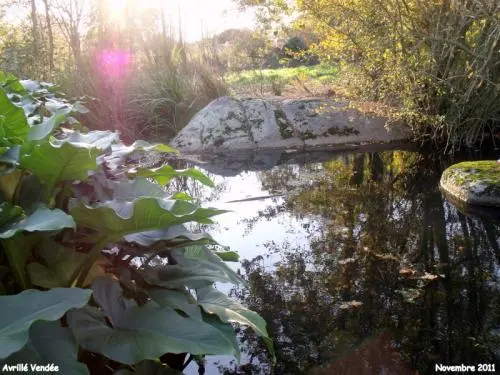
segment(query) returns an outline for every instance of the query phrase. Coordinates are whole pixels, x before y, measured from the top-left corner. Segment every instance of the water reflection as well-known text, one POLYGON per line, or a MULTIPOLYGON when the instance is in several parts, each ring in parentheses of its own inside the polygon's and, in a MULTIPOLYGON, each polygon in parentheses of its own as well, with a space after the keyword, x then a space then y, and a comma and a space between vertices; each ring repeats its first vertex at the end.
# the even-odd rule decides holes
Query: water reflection
POLYGON ((266 319, 277 349, 277 364, 272 368, 263 345, 251 332, 242 330, 240 336, 245 352, 246 363, 220 366, 220 373, 229 374, 434 374, 436 364, 457 365, 497 364, 500 360, 500 225, 492 221, 464 215, 442 197, 437 185, 442 165, 424 160, 422 154, 395 152, 343 155, 327 162, 302 165, 285 165, 257 173, 261 191, 270 194, 285 194, 284 198, 268 200, 258 210, 240 215, 238 224, 245 226, 246 234, 251 233, 260 222, 288 214, 302 227, 302 241, 290 240, 286 234, 262 238, 264 250, 253 259, 243 261, 241 267, 249 282, 249 289, 233 289, 230 293, 266 319), (273 257, 274 267, 263 266, 267 256, 273 257))

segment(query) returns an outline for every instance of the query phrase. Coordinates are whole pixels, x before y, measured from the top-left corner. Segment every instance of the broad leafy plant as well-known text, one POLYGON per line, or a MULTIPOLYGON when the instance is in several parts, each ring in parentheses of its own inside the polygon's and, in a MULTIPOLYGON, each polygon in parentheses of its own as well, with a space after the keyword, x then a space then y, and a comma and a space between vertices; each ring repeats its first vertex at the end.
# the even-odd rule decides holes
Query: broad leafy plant
POLYGON ((74 115, 86 110, 81 102, 65 100, 53 85, 34 81, 20 81, 13 76, 0 73, 0 307, 0 362, 8 364, 26 363, 41 364, 54 363, 62 374, 114 373, 119 374, 179 374, 190 359, 202 360, 203 356, 213 354, 240 355, 232 323, 248 325, 261 334, 272 351, 272 343, 267 334, 265 321, 255 313, 232 301, 213 286, 217 282, 241 283, 240 277, 224 262, 237 259, 235 252, 217 250, 217 244, 209 234, 189 231, 187 223, 211 224, 213 216, 225 211, 201 207, 187 193, 167 190, 171 181, 179 176, 191 178, 211 187, 212 181, 197 169, 176 170, 167 164, 153 169, 138 161, 138 156, 153 152, 175 154, 175 150, 166 145, 138 141, 128 146, 121 143, 117 133, 105 131, 84 132, 74 115))

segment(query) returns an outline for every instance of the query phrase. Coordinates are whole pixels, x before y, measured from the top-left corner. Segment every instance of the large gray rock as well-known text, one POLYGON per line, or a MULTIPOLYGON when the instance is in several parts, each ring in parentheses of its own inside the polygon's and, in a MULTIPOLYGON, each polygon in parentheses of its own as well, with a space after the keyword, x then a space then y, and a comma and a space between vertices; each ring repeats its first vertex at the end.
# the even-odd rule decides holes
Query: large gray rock
POLYGON ((464 162, 453 165, 446 169, 441 176, 440 185, 442 190, 450 197, 458 203, 470 205, 479 205, 496 207, 500 208, 500 162, 491 160, 489 161, 478 161, 464 162))
POLYGON ((264 149, 306 149, 318 146, 389 142, 407 140, 410 136, 410 130, 401 124, 388 124, 387 118, 367 115, 348 107, 348 103, 322 99, 238 99, 227 97, 221 97, 202 109, 174 139, 170 144, 184 153, 201 153, 230 150, 235 151, 244 151, 264 149))

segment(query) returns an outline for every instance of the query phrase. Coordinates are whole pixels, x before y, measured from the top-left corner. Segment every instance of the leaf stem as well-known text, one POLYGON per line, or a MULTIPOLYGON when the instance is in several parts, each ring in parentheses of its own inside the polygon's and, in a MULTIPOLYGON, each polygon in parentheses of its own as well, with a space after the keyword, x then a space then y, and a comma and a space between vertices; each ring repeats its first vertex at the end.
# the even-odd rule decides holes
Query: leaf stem
POLYGON ((189 358, 188 359, 185 364, 184 364, 180 370, 182 371, 186 369, 188 365, 192 362, 194 358, 193 355, 190 354, 189 358))
POLYGON ((102 250, 110 240, 107 236, 97 242, 92 248, 90 252, 85 260, 74 272, 71 276, 70 281, 70 287, 82 287, 89 272, 93 265, 97 260, 102 250))
POLYGON ((55 200, 55 207, 58 208, 65 210, 64 209, 64 207, 63 207, 66 196, 69 191, 69 185, 67 182, 63 182, 63 186, 61 190, 57 196, 55 200))
POLYGON ((13 204, 17 204, 18 203, 19 195, 21 190, 24 177, 26 175, 26 171, 24 170, 22 170, 15 188, 12 198, 12 202, 13 204))

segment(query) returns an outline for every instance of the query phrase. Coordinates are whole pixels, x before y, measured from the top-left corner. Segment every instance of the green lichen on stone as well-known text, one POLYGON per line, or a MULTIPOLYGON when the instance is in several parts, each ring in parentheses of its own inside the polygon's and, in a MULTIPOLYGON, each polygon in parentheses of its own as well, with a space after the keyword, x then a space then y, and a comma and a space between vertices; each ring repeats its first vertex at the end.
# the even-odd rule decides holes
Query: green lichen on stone
POLYGON ((286 117, 286 116, 283 110, 279 109, 275 109, 274 111, 275 119, 279 129, 282 138, 284 139, 288 139, 292 137, 293 135, 293 128, 292 126, 286 117))
POLYGON ((486 186, 484 193, 491 193, 500 194, 500 163, 493 160, 485 161, 478 161, 464 162, 453 165, 444 172, 456 176, 456 182, 461 185, 468 184, 480 183, 486 186))
POLYGON ((500 163, 493 160, 464 162, 453 165, 445 170, 442 175, 440 184, 446 193, 450 194, 455 198, 469 204, 481 204, 500 207, 500 163))
POLYGON ((316 139, 318 136, 310 131, 306 131, 300 134, 300 138, 301 140, 316 139))
POLYGON ((331 126, 327 131, 323 133, 323 136, 328 137, 326 136, 333 135, 342 136, 357 135, 361 132, 351 127, 346 126, 341 128, 337 126, 331 126))

